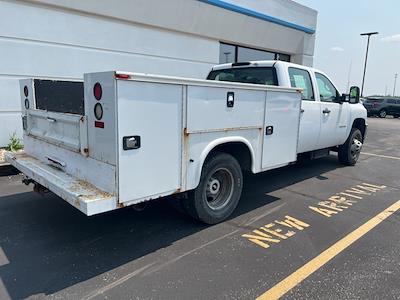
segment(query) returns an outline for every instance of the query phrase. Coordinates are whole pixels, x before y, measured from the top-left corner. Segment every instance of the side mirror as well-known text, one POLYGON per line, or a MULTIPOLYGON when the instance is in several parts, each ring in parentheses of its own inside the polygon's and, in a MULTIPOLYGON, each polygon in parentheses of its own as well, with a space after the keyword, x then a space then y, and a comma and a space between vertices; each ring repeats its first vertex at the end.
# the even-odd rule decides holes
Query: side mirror
POLYGON ((350 89, 349 100, 349 102, 355 104, 355 103, 359 103, 360 99, 360 88, 356 86, 352 86, 350 89))

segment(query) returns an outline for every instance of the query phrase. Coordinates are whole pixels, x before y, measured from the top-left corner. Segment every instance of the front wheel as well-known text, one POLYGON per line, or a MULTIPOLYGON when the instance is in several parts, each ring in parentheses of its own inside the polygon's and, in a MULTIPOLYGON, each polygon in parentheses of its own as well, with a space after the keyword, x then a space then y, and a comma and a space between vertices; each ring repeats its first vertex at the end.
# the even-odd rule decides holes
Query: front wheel
POLYGON ((387 114, 386 110, 382 109, 379 113, 379 117, 382 118, 386 118, 387 114))
POLYGON ((360 155, 363 144, 363 139, 362 134, 360 130, 356 128, 352 128, 351 132, 348 138, 344 144, 340 146, 339 145, 338 154, 338 158, 340 162, 341 163, 345 165, 352 166, 354 166, 358 160, 360 155))
POLYGON ((243 175, 239 164, 233 156, 225 153, 218 153, 206 160, 203 167, 199 185, 191 194, 189 198, 184 200, 184 206, 187 213, 196 219, 208 224, 215 224, 221 222, 230 216, 238 204, 241 195, 243 183, 243 175))

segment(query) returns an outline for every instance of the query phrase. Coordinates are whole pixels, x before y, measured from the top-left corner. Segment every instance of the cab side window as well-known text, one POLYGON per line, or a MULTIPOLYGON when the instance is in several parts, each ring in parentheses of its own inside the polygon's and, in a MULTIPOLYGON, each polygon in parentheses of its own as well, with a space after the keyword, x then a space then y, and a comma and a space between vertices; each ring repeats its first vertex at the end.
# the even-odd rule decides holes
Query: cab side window
POLYGON ((299 88, 303 90, 302 95, 302 100, 307 100, 314 101, 315 99, 310 75, 308 71, 296 68, 290 68, 288 69, 291 86, 291 87, 295 88, 299 88))
POLYGON ((327 77, 319 73, 315 73, 318 88, 320 96, 320 100, 324 102, 334 102, 336 98, 340 95, 336 89, 327 77))

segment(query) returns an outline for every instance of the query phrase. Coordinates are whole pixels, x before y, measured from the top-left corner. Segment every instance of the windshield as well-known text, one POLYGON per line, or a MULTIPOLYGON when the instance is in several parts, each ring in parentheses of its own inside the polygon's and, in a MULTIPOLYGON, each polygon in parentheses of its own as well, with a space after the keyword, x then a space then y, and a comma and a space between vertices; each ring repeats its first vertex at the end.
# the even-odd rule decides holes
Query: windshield
POLYGON ((269 85, 273 85, 277 86, 278 82, 275 68, 271 67, 246 67, 244 68, 235 68, 219 70, 211 71, 207 78, 209 80, 223 81, 236 82, 258 84, 269 85))

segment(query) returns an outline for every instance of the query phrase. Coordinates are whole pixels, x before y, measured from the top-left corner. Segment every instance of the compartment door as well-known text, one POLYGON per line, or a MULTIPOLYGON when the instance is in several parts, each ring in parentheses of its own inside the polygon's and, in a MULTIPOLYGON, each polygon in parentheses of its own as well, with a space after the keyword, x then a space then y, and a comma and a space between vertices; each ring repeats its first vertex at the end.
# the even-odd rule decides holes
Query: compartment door
POLYGON ((286 165, 297 160, 297 153, 301 103, 301 94, 296 92, 268 91, 266 99, 263 145, 262 160, 262 169, 264 170, 286 165))
POLYGON ((178 190, 181 184, 182 106, 182 99, 183 89, 181 85, 154 83, 150 82, 128 81, 117 80, 118 108, 118 127, 119 161, 118 165, 119 201, 134 203, 170 194, 178 190), (140 138, 140 146, 136 149, 124 149, 123 140, 130 137, 140 138))

